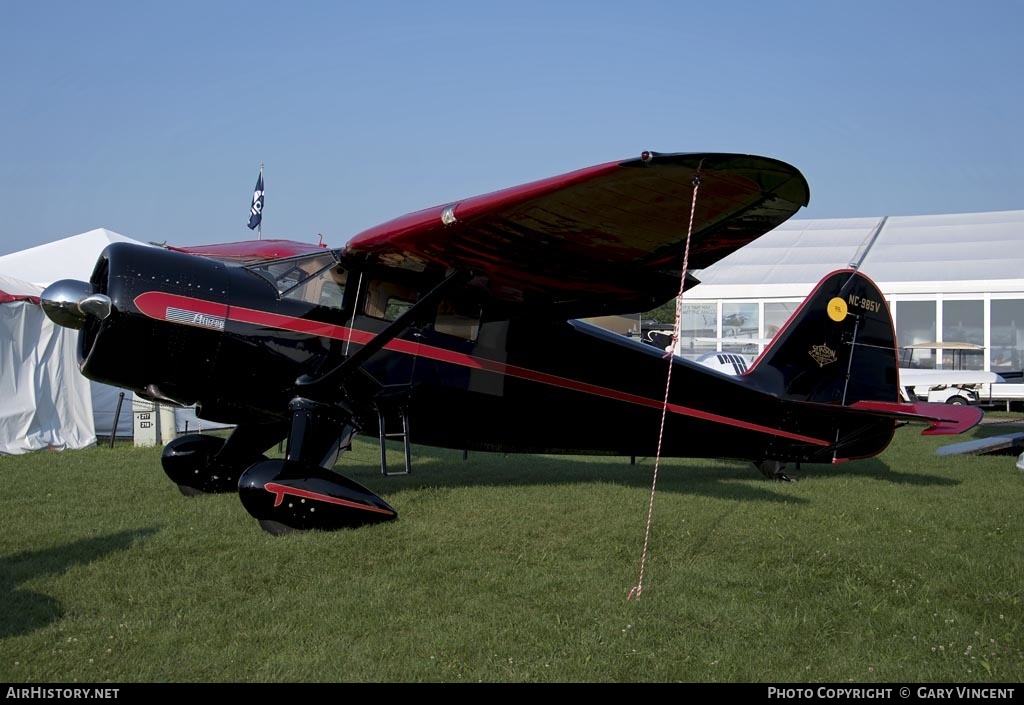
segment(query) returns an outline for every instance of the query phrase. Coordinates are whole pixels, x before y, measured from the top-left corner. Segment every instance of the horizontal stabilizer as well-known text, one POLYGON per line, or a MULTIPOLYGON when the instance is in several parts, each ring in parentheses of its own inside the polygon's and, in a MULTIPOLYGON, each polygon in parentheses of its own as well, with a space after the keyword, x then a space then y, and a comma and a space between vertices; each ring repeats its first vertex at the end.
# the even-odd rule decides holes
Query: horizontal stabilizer
POLYGON ((849 408, 890 416, 900 420, 929 422, 929 427, 922 431, 922 435, 945 435, 962 433, 972 428, 980 422, 984 415, 982 409, 972 406, 922 402, 906 403, 864 400, 852 404, 849 408))

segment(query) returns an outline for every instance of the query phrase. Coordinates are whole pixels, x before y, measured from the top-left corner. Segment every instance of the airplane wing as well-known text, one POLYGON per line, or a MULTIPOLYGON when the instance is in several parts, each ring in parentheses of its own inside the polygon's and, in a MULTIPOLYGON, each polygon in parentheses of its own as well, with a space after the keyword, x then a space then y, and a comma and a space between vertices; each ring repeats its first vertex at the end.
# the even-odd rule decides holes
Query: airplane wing
POLYGON ((787 220, 809 200, 809 188, 801 172, 788 164, 765 157, 716 153, 664 154, 645 152, 640 158, 603 164, 528 184, 411 213, 358 234, 343 248, 342 256, 366 265, 417 270, 469 269, 492 298, 513 307, 524 305, 535 311, 576 317, 650 309, 677 294, 690 215, 694 176, 700 179, 689 259, 689 270, 704 268, 787 220))
POLYGON ((1018 454, 1024 444, 1024 433, 1011 433, 967 441, 938 448, 936 452, 939 456, 965 454, 975 455, 994 454, 1018 454))

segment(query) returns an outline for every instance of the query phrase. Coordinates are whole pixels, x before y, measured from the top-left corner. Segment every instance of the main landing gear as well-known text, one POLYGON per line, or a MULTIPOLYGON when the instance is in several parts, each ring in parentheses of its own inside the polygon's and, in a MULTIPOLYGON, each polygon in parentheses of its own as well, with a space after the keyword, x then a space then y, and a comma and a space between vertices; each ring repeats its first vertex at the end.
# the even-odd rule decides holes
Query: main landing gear
POLYGON ((297 397, 290 405, 292 424, 285 423, 238 426, 227 439, 215 436, 195 434, 179 437, 165 446, 161 460, 165 472, 185 496, 237 491, 244 507, 257 520, 263 529, 273 534, 282 534, 298 530, 333 530, 386 521, 397 517, 397 512, 381 498, 358 483, 331 470, 342 450, 350 445, 354 429, 350 415, 338 406, 297 397), (285 459, 269 459, 263 452, 286 438, 288 442, 285 459))
POLYGON ((263 529, 273 534, 282 534, 297 530, 334 530, 397 519, 397 512, 381 498, 355 481, 331 471, 341 450, 349 445, 355 429, 348 414, 338 406, 297 397, 290 405, 292 419, 285 458, 256 462, 243 472, 237 484, 240 498, 247 511, 258 520, 263 529))

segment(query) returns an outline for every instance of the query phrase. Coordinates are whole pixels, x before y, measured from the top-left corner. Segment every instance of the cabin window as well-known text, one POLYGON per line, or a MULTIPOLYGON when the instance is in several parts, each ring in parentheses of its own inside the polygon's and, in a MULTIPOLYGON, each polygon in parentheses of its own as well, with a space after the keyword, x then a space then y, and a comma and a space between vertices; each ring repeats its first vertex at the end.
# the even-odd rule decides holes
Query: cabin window
POLYGON ((368 287, 364 310, 367 316, 393 322, 415 304, 417 296, 416 290, 394 282, 374 281, 368 287))
POLYGON ((457 337, 470 341, 476 341, 479 331, 481 319, 481 310, 478 305, 462 302, 447 300, 443 300, 439 303, 433 329, 437 332, 457 337))

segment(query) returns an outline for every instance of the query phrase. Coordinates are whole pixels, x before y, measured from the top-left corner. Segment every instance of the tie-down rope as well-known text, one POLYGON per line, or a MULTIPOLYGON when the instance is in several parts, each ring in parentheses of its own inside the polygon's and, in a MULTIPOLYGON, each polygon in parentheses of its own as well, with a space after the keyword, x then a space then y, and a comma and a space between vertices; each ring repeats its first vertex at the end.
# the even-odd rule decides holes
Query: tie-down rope
POLYGON ((649 542, 652 524, 655 493, 661 455, 671 382, 675 351, 681 334, 681 309, 688 267, 688 261, 698 193, 700 183, 699 168, 693 178, 693 189, 689 224, 684 251, 679 291, 676 300, 674 328, 670 348, 666 356, 669 362, 659 432, 649 503, 646 527, 641 559, 638 583, 629 592, 626 598, 639 600, 643 589, 643 582, 648 554, 649 542))

